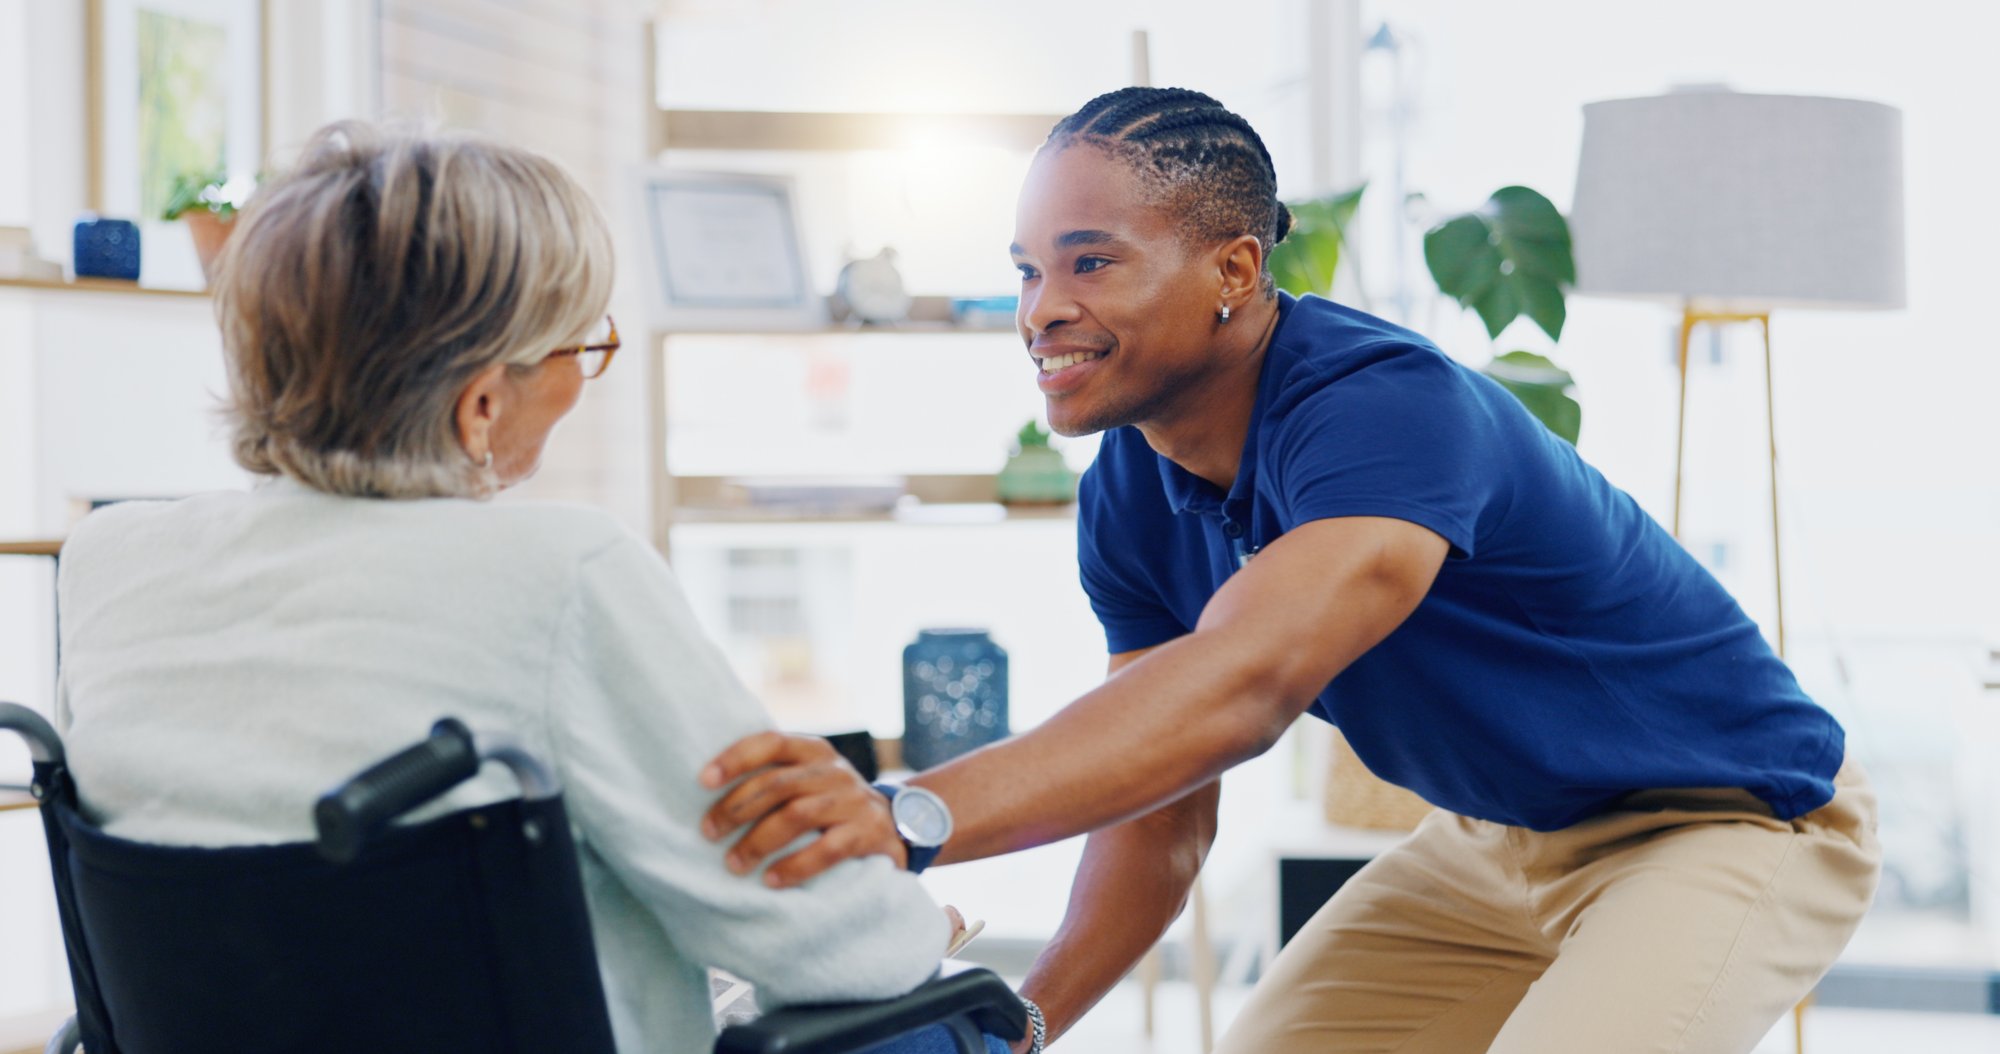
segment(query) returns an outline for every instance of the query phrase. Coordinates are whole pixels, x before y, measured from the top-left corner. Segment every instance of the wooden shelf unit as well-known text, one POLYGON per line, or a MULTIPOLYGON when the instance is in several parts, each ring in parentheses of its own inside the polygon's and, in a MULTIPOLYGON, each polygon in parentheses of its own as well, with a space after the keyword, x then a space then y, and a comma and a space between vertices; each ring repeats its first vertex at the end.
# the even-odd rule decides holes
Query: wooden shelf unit
POLYGON ((861 334, 912 335, 1013 334, 1012 327, 965 327, 922 318, 949 298, 920 298, 911 320, 889 325, 838 324, 794 330, 677 330, 651 333, 647 350, 649 473, 652 488, 653 542, 662 553, 670 553, 671 532, 675 525, 751 525, 821 523, 873 523, 936 526, 1074 519, 1075 505, 1000 506, 997 474, 902 474, 905 496, 917 504, 885 508, 826 509, 761 506, 752 501, 744 482, 754 482, 759 476, 677 475, 668 467, 668 430, 666 400, 669 342, 676 337, 719 335, 773 337, 861 334), (998 511, 998 516, 956 515, 982 505, 998 511))
MULTIPOLYGON (((649 469, 655 545, 665 554, 674 524, 909 523, 957 523, 947 512, 932 520, 921 511, 923 507, 997 505, 997 475, 909 475, 905 492, 920 503, 919 509, 866 509, 820 512, 755 506, 725 477, 675 476, 668 467, 666 405, 667 343, 675 337, 725 335, 787 336, 821 334, 1012 334, 1012 320, 969 326, 952 321, 952 297, 915 297, 908 319, 894 324, 865 325, 850 321, 796 329, 746 330, 668 330, 649 333, 647 358, 649 469)), ((1016 114, 798 112, 674 109, 653 107, 650 116, 648 154, 657 160, 665 151, 785 152, 837 152, 909 148, 931 142, 980 145, 1028 153, 1039 148, 1062 115, 1016 114)), ((1073 518, 1074 505, 1051 507, 1006 507, 997 522, 1073 518)), ((657 72, 649 61, 645 79, 648 100, 659 98, 657 72)))
POLYGON ((728 151, 830 152, 905 148, 929 142, 965 143, 1028 152, 1039 148, 1063 115, 1019 114, 785 112, 671 109, 654 109, 651 136, 661 149, 728 151))
POLYGON ((686 524, 894 523, 937 526, 973 525, 1012 521, 1073 519, 1075 505, 1000 505, 997 495, 997 476, 985 474, 905 475, 905 494, 916 503, 892 508, 792 508, 757 505, 750 500, 741 477, 715 476, 672 476, 675 497, 672 522, 686 524))
POLYGON ((153 298, 182 299, 210 299, 210 293, 206 290, 171 289, 141 286, 136 283, 101 278, 84 278, 67 281, 50 281, 31 279, 0 278, 0 289, 13 289, 75 293, 107 294, 153 298))

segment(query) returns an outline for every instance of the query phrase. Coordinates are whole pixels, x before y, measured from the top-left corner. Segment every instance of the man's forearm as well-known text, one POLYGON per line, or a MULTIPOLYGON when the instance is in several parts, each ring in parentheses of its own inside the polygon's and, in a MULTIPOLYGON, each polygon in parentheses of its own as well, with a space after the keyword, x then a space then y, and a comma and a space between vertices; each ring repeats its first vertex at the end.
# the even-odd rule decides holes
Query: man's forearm
POLYGON ((1213 655, 1228 637, 1194 634, 1162 645, 1031 731, 923 773, 910 781, 936 792, 951 805, 956 827, 937 862, 943 864, 985 858, 1094 831, 1147 813, 1214 780, 1231 767, 1264 751, 1301 708, 1271 697, 1272 687, 1251 667, 1213 655))
POLYGON ((1022 994, 1036 1001, 1046 1013, 1050 1040, 1068 1030, 1150 950, 1182 910, 1215 833, 1215 815, 1219 784, 1211 784, 1155 813, 1091 834, 1080 862, 1062 927, 1039 957, 1021 987, 1022 994))
POLYGON ((1192 633, 1159 646, 1036 728, 923 774, 912 781, 941 795, 954 813, 955 829, 938 862, 972 860, 1070 837, 1129 819, 1185 795, 1268 748, 1340 671, 1392 631, 1422 600, 1448 548, 1440 536, 1399 521, 1358 518, 1316 521, 1281 537, 1215 593, 1192 633))

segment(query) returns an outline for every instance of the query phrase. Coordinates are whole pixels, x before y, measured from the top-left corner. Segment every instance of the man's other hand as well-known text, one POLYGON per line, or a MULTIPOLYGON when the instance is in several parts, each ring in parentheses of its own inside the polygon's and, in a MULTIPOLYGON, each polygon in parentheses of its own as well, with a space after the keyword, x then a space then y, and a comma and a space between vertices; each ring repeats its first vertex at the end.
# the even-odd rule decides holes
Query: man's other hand
POLYGON ((717 842, 748 825, 750 829, 729 852, 725 862, 732 872, 745 875, 805 833, 820 832, 817 840, 771 865, 763 881, 772 888, 793 888, 845 860, 883 854, 901 868, 907 864, 907 851, 896 831, 887 801, 824 738, 767 731, 739 740, 710 762, 699 775, 703 786, 714 791, 741 780, 704 815, 703 835, 717 842))

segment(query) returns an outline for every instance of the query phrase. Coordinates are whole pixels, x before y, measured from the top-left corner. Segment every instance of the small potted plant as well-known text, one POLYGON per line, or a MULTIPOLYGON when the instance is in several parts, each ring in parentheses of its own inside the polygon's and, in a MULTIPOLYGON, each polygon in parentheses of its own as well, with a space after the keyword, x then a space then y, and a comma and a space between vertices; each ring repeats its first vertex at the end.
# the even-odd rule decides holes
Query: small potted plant
POLYGON ((230 180, 222 171, 182 173, 175 179, 161 218, 166 221, 183 220, 188 224, 205 280, 213 282, 215 264, 226 242, 239 207, 247 196, 249 188, 246 180, 230 180))
POLYGON ((1017 433, 1017 446, 997 478, 998 500, 1008 505, 1064 505, 1074 501, 1077 481, 1060 452, 1050 446, 1050 433, 1036 421, 1031 420, 1017 433))

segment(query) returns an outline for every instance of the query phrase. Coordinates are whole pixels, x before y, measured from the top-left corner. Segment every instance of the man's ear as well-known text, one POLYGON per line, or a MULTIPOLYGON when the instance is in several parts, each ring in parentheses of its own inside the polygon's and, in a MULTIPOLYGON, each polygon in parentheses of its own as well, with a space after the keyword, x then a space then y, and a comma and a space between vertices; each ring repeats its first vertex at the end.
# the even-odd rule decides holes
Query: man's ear
POLYGON ((460 393, 455 407, 455 422, 460 445, 470 460, 482 463, 493 450, 494 430, 508 406, 505 380, 506 364, 496 363, 478 372, 460 393))
POLYGON ((1264 252, 1261 243, 1256 237, 1246 234, 1233 239, 1217 249, 1216 266, 1221 282, 1221 302, 1230 306, 1233 312, 1242 310, 1251 300, 1261 297, 1263 289, 1264 252))

